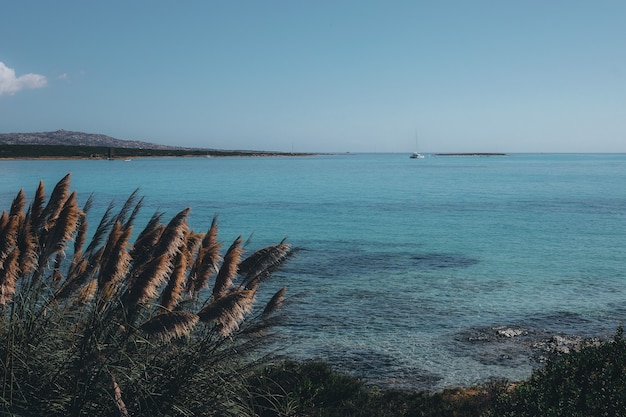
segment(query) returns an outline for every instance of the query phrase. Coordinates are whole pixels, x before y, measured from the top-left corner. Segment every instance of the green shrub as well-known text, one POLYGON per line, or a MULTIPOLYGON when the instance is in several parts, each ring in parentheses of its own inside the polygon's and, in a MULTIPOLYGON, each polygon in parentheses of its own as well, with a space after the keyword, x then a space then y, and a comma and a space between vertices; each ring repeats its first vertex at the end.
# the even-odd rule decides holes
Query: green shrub
POLYGON ((188 209, 181 211, 167 224, 161 223, 162 214, 156 213, 131 245, 133 224, 142 204, 135 191, 117 213, 110 204, 87 245, 87 214, 91 205, 91 197, 80 210, 75 192, 69 193, 69 174, 56 185, 47 203, 42 182, 27 210, 25 194, 20 190, 9 211, 0 216, 0 372, 2 379, 1 414, 28 416, 231 415, 251 414, 243 386, 244 378, 252 368, 252 360, 245 355, 257 349, 285 295, 284 287, 272 297, 263 310, 253 307, 259 286, 291 253, 290 246, 284 242, 257 251, 242 261, 242 240, 238 237, 223 255, 217 237, 217 223, 215 217, 207 233, 196 233, 187 226, 188 209), (64 254, 73 243, 72 256, 66 259, 64 254), (213 280, 212 290, 207 289, 209 280, 213 280))
POLYGON ((528 380, 515 385, 513 389, 502 394, 489 415, 494 416, 561 416, 565 417, 616 416, 626 416, 626 342, 623 336, 623 330, 620 326, 612 340, 596 345, 586 346, 577 351, 550 359, 545 367, 535 372, 528 380))
POLYGON ((253 408, 260 417, 286 417, 290 416, 309 417, 391 417, 413 416, 434 417, 478 417, 484 413, 493 402, 497 393, 502 388, 496 384, 465 389, 461 388, 450 389, 434 393, 419 391, 389 390, 380 390, 367 387, 361 380, 334 371, 327 363, 318 361, 297 362, 286 361, 264 368, 248 381, 253 408))
POLYGON ((286 361, 264 368, 249 380, 249 386, 253 407, 259 417, 286 416, 306 416, 329 415, 333 414, 338 415, 349 415, 353 399, 363 397, 361 381, 346 375, 335 372, 324 362, 312 361, 303 362, 286 361))
POLYGON ((434 417, 534 417, 539 416, 558 417, 626 416, 626 341, 620 326, 612 340, 601 343, 590 343, 576 351, 551 357, 545 367, 534 372, 528 380, 514 383, 498 381, 481 386, 466 388, 452 388, 434 392, 372 389, 359 380, 333 371, 328 364, 321 362, 283 362, 264 368, 248 381, 252 407, 259 416, 266 417, 290 416, 313 417, 343 416, 348 417, 394 417, 411 416, 434 417))

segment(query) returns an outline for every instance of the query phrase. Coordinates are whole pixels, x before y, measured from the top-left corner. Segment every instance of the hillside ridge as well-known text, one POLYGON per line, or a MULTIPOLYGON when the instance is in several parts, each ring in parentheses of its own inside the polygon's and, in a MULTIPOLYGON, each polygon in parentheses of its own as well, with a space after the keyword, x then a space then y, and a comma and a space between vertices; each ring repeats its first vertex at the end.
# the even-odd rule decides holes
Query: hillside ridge
POLYGON ((61 129, 53 132, 8 133, 0 134, 0 144, 9 145, 58 145, 81 146, 98 146, 124 148, 145 149, 182 149, 184 148, 133 140, 124 140, 101 134, 87 133, 61 129))

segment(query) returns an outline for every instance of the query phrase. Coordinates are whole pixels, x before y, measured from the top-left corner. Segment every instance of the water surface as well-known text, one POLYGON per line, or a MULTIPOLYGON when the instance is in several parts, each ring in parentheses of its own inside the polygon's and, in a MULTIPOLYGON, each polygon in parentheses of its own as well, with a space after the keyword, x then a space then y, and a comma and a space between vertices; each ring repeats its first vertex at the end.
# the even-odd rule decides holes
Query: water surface
POLYGON ((308 157, 226 158, 163 158, 108 161, 0 161, 0 202, 6 210, 20 187, 31 198, 40 179, 49 191, 67 173, 72 172, 72 187, 83 201, 93 192, 97 203, 90 217, 92 225, 111 200, 121 203, 137 187, 145 198, 141 227, 156 209, 171 217, 187 206, 192 208, 190 223, 194 229, 204 232, 214 214, 219 214, 220 238, 227 246, 239 235, 250 237, 252 249, 287 239, 302 250, 265 286, 272 291, 285 284, 293 298, 280 334, 285 352, 299 358, 326 357, 333 365, 380 385, 434 389, 452 385, 467 385, 495 378, 521 379, 531 374, 552 335, 610 336, 626 317, 626 266, 624 250, 626 235, 626 155, 510 155, 502 157, 428 157, 416 160, 402 154, 349 154, 308 157))

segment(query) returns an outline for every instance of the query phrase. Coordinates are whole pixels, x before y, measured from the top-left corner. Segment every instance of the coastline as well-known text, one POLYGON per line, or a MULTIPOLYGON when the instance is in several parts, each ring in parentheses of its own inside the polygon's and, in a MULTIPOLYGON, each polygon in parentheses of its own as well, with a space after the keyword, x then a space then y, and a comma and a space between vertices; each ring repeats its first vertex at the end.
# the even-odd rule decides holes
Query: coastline
POLYGON ((482 156, 506 156, 509 154, 503 153, 435 153, 434 156, 482 156))
POLYGON ((142 148, 128 148, 97 146, 67 145, 16 145, 0 144, 0 160, 121 160, 142 158, 171 157, 177 158, 184 157, 204 158, 235 157, 278 157, 309 156, 316 155, 311 153, 302 153, 267 151, 198 149, 164 149, 142 148))

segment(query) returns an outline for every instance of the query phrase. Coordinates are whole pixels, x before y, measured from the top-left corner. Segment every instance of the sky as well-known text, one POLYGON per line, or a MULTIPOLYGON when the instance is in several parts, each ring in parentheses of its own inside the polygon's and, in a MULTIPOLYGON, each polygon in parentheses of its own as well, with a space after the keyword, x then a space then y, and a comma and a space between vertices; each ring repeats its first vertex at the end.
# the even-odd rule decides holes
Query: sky
POLYGON ((58 0, 2 0, 0 19, 0 133, 53 131, 59 129, 104 134, 117 138, 199 148, 310 152, 551 152, 626 152, 626 0, 483 0, 391 1, 352 0, 328 1, 222 0, 184 1, 110 0, 97 2, 58 0))

